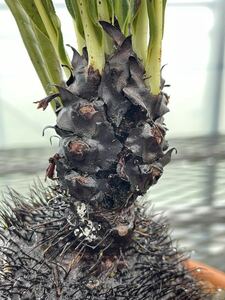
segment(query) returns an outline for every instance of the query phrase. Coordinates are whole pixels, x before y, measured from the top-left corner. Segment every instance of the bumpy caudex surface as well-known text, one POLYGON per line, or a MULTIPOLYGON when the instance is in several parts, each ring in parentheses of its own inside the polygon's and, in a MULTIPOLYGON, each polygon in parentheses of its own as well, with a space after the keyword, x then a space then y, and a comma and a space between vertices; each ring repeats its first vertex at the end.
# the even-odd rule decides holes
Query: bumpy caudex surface
MULTIPOLYGON (((162 16, 155 16, 154 28, 154 38, 148 47, 154 53, 153 58, 138 58, 133 49, 131 36, 124 35, 125 29, 121 31, 117 20, 113 24, 101 20, 100 24, 108 36, 105 40, 105 44, 110 38, 113 46, 111 53, 96 58, 97 38, 91 49, 91 43, 97 30, 88 14, 87 1, 69 1, 71 12, 82 19, 84 25, 80 30, 79 23, 75 24, 80 36, 80 44, 87 42, 80 55, 72 46, 73 53, 71 75, 65 84, 56 83, 56 92, 37 102, 39 108, 46 109, 49 103, 60 96, 61 105, 56 105, 57 120, 54 128, 60 139, 59 150, 49 160, 46 176, 56 181, 52 187, 35 186, 27 199, 11 190, 4 201, 5 207, 1 214, 4 225, 0 232, 1 245, 0 274, 0 299, 37 299, 93 299, 108 300, 131 299, 191 300, 212 299, 207 290, 202 287, 201 283, 194 279, 182 263, 187 258, 174 245, 169 235, 166 221, 153 213, 147 216, 144 208, 137 203, 137 197, 144 194, 150 186, 156 183, 162 174, 164 166, 170 161, 173 148, 169 148, 165 138, 166 129, 163 117, 168 110, 167 106, 169 98, 162 90, 165 83, 160 76, 160 41, 157 36, 157 26, 162 26, 162 16), (142 62, 148 59, 155 72, 149 76, 142 62)), ((150 17, 155 1, 146 1, 150 17)), ((38 12, 42 15, 44 8, 39 2, 35 1, 38 12)), ((155 8, 157 12, 165 1, 159 1, 155 8)), ((47 16, 44 12, 44 23, 49 24, 47 16)), ((52 25, 46 34, 54 33, 52 25)), ((141 11, 147 16, 144 5, 141 11)), ((137 48, 138 39, 134 41, 137 48)), ((100 9, 102 1, 98 1, 100 9)), ((52 41, 54 47, 55 37, 52 41)))

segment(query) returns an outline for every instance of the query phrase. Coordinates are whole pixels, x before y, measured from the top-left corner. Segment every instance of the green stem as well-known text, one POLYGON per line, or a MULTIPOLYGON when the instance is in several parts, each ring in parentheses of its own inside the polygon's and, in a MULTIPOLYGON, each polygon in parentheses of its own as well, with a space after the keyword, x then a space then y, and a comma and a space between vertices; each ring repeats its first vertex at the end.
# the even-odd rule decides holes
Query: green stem
MULTIPOLYGON (((51 11, 46 11, 46 8, 43 3, 42 0, 33 0, 47 32, 49 38, 58 56, 61 63, 62 64, 70 66, 70 62, 65 52, 60 27, 60 22, 58 18, 55 14, 54 7, 52 6, 53 11, 54 11, 53 15, 51 15, 51 11), (54 22, 54 20, 57 25, 55 28, 54 22)), ((68 69, 64 69, 66 76, 70 76, 70 72, 68 69)), ((52 4, 51 1, 48 3, 52 4)))
POLYGON ((82 50, 85 46, 85 40, 81 35, 78 29, 78 27, 75 21, 73 21, 75 34, 77 44, 77 48, 78 52, 82 55, 82 50))
MULTIPOLYGON (((106 21, 110 23, 111 21, 110 19, 109 8, 106 0, 97 0, 97 6, 98 16, 98 20, 102 21, 106 21)), ((106 50, 104 51, 106 54, 110 54, 112 51, 112 42, 108 35, 104 34, 103 37, 104 49, 106 50)))
POLYGON ((110 18, 107 2, 104 0, 100 0, 102 1, 97 1, 97 5, 98 15, 99 20, 101 20, 105 21, 110 22, 110 18))
POLYGON ((142 0, 140 3, 138 10, 134 19, 132 23, 132 42, 133 48, 138 57, 143 61, 144 65, 146 64, 147 54, 147 50, 148 44, 147 46, 148 34, 148 22, 147 5, 146 0, 142 0))
MULTIPOLYGON (((10 1, 12 0, 4 0, 10 9, 14 17, 16 22, 22 38, 31 60, 38 75, 43 87, 47 94, 50 94, 57 91, 52 85, 53 83, 62 84, 63 80, 60 65, 57 58, 51 45, 49 45, 49 41, 41 31, 35 29, 33 22, 26 13, 21 5, 18 0, 10 1), (46 55, 48 50, 48 56, 46 55)), ((55 107, 54 100, 51 103, 54 109, 55 107)))
POLYGON ((130 34, 129 29, 129 1, 127 0, 113 0, 114 10, 115 15, 119 23, 121 29, 124 35, 126 36, 130 34))
POLYGON ((96 70, 97 70, 101 73, 104 67, 105 59, 104 49, 104 45, 102 39, 102 32, 100 26, 99 28, 97 24, 94 24, 93 20, 91 18, 91 13, 89 10, 89 5, 88 0, 78 0, 78 5, 83 25, 86 43, 88 53, 89 61, 89 66, 91 66, 96 70))
POLYGON ((34 2, 40 15, 42 20, 44 24, 50 40, 56 49, 55 45, 56 46, 57 44, 57 34, 55 30, 54 26, 49 18, 49 17, 41 0, 34 0, 34 2))
POLYGON ((82 56, 82 50, 86 45, 82 21, 79 10, 78 5, 76 0, 65 0, 66 5, 69 12, 73 20, 74 28, 76 39, 78 51, 82 56))
POLYGON ((146 65, 146 74, 148 78, 146 83, 149 85, 152 94, 157 96, 160 92, 160 80, 161 76, 160 72, 161 66, 161 51, 163 31, 163 20, 165 5, 163 0, 147 0, 148 10, 150 29, 150 39, 148 47, 148 51, 146 65))

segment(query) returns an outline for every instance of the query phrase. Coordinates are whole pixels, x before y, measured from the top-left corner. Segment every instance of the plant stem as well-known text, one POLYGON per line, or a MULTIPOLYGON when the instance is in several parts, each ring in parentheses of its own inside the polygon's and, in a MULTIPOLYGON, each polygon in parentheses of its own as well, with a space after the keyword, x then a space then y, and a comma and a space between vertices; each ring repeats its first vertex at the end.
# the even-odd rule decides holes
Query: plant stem
POLYGON ((34 0, 34 2, 40 15, 42 20, 44 24, 50 40, 54 46, 57 45, 57 34, 55 30, 54 26, 51 21, 45 9, 41 0, 34 0))
POLYGON ((97 1, 97 5, 98 15, 99 20, 101 20, 105 21, 110 22, 110 18, 107 2, 103 0, 99 1, 97 1))
POLYGON ((85 42, 84 38, 80 35, 77 25, 75 21, 73 21, 75 34, 77 45, 78 51, 82 56, 82 50, 84 46, 85 48, 85 42))
MULTIPOLYGON (((56 14, 55 13, 54 7, 51 0, 47 0, 44 5, 42 0, 34 0, 34 4, 35 4, 39 14, 41 18, 47 32, 49 39, 53 46, 58 57, 62 64, 70 66, 70 62, 65 51, 63 43, 63 39, 60 26, 60 22, 56 14)), ((64 69, 65 74, 70 77, 70 72, 68 69, 64 69)))
POLYGON ((78 5, 83 25, 86 43, 88 53, 89 61, 89 66, 91 66, 96 70, 97 70, 101 73, 104 67, 105 60, 104 47, 101 29, 99 25, 94 23, 91 13, 89 9, 89 4, 87 0, 78 0, 78 5))
POLYGON ((152 94, 157 96, 160 92, 160 80, 161 76, 160 72, 161 66, 161 51, 163 31, 163 26, 164 20, 163 20, 165 5, 165 1, 161 0, 147 0, 148 12, 149 17, 150 33, 150 39, 148 47, 148 51, 146 65, 146 74, 148 78, 147 84, 150 88, 152 94))
POLYGON ((147 46, 148 30, 148 22, 147 5, 146 0, 142 0, 139 5, 138 10, 133 20, 132 25, 132 42, 133 48, 138 57, 142 60, 144 65, 146 65, 147 54, 147 50, 148 44, 147 46))
POLYGON ((129 22, 130 18, 129 13, 129 1, 127 0, 113 0, 114 9, 114 13, 116 17, 118 20, 121 30, 125 36, 129 35, 129 22))
MULTIPOLYGON (((107 1, 103 0, 99 1, 97 1, 97 2, 98 20, 102 21, 111 22, 110 17, 109 9, 108 6, 107 1)), ((106 54, 110 54, 112 50, 112 42, 110 38, 105 34, 103 34, 104 51, 106 54)))
MULTIPOLYGON (((57 91, 55 87, 53 87, 52 83, 62 84, 63 80, 60 63, 51 44, 49 40, 46 36, 41 30, 37 28, 32 20, 24 9, 21 4, 18 0, 10 1, 12 0, 4 0, 10 9, 14 17, 26 48, 32 62, 41 82, 46 94, 50 94, 57 91)), ((51 104, 54 110, 55 108, 55 102, 52 100, 51 104)))
POLYGON ((85 39, 83 26, 82 21, 79 10, 78 6, 77 1, 71 0, 65 0, 66 5, 68 10, 70 14, 73 19, 74 28, 76 39, 78 51, 82 56, 82 50, 86 45, 85 39))

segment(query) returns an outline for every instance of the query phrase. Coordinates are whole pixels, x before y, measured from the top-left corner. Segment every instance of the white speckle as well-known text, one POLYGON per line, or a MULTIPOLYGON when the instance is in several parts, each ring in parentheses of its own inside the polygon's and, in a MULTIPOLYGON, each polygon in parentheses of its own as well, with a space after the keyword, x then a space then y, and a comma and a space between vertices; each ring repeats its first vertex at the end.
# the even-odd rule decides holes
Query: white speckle
POLYGON ((81 219, 83 219, 86 214, 87 210, 86 209, 86 205, 84 203, 78 202, 77 205, 77 212, 81 219))
POLYGON ((79 229, 75 229, 74 231, 74 235, 77 236, 80 231, 79 229))

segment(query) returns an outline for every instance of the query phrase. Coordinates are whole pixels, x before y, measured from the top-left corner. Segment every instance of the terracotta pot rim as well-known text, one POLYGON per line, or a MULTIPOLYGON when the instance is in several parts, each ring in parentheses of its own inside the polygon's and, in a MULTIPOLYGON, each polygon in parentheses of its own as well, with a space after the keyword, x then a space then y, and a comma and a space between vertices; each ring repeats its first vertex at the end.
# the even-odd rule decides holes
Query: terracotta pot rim
POLYGON ((215 268, 201 262, 190 259, 184 262, 184 266, 190 271, 195 278, 203 282, 203 284, 206 288, 207 289, 213 292, 214 292, 219 289, 221 289, 225 290, 225 273, 215 268))

